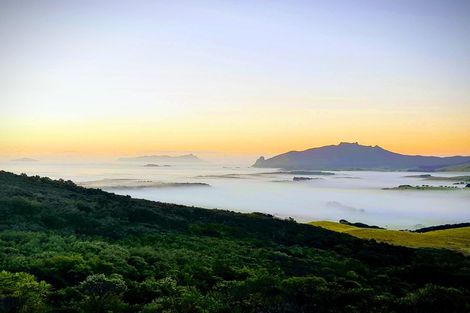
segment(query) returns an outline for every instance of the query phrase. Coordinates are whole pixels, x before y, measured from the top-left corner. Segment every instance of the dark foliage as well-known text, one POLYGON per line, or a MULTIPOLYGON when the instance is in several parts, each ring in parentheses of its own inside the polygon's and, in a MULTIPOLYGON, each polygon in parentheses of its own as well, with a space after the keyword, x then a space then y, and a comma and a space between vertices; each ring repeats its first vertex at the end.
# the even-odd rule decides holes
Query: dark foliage
POLYGON ((403 248, 364 240, 260 213, 242 214, 219 210, 211 210, 140 200, 76 186, 72 182, 0 172, 0 311, 7 312, 280 312, 468 312, 470 308, 470 259, 460 254, 443 250, 403 248))
POLYGON ((455 228, 467 227, 470 226, 470 223, 459 223, 457 224, 447 224, 435 226, 425 227, 414 230, 415 233, 425 233, 436 230, 450 229, 455 228))
POLYGON ((345 225, 355 226, 356 227, 363 228, 380 229, 385 229, 378 226, 372 225, 368 225, 363 223, 357 222, 350 222, 346 220, 342 219, 338 222, 345 225))
POLYGON ((470 226, 470 223, 460 223, 456 224, 447 224, 435 226, 427 227, 422 228, 414 230, 414 232, 423 233, 437 230, 452 229, 457 228, 466 227, 470 226))

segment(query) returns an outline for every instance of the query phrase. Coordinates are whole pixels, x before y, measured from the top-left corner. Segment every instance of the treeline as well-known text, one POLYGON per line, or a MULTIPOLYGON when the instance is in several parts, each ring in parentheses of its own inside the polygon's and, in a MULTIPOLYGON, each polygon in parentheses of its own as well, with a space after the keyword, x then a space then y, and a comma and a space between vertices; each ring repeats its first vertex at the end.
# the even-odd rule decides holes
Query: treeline
POLYGON ((468 312, 470 308, 470 259, 460 254, 443 250, 416 250, 363 240, 288 220, 281 220, 262 213, 242 214, 219 210, 209 210, 140 200, 76 186, 72 182, 0 172, 0 312, 265 312, 468 312))
POLYGON ((456 228, 469 227, 470 225, 470 223, 458 223, 456 224, 447 224, 435 226, 426 227, 414 230, 413 232, 423 233, 438 230, 452 229, 456 228))
POLYGON ((385 229, 375 225, 370 225, 359 222, 350 222, 344 219, 342 219, 338 221, 340 222, 338 223, 342 224, 352 226, 360 228, 378 229, 385 229))

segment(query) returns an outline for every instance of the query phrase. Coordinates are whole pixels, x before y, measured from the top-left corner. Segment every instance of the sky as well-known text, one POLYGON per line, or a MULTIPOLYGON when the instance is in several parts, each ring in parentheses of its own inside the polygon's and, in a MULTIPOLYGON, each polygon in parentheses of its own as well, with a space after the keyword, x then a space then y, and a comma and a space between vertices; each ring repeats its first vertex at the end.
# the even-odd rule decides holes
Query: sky
POLYGON ((347 141, 380 146, 395 152, 430 155, 470 155, 470 2, 465 0, 433 1, 395 0, 305 1, 162 1, 0 0, 0 157, 17 157, 47 155, 135 155, 161 151, 180 152, 211 152, 227 154, 268 155, 347 141))

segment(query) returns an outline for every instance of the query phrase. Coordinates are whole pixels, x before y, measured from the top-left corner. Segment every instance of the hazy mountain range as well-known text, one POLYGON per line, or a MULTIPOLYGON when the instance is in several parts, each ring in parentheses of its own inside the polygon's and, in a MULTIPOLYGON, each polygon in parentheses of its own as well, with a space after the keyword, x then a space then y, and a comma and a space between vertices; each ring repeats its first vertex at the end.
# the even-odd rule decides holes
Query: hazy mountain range
POLYGON ((19 158, 11 160, 11 162, 38 162, 38 160, 32 158, 22 157, 23 158, 19 158))
POLYGON ((431 171, 450 170, 454 167, 459 168, 467 168, 470 163, 470 156, 437 157, 433 156, 407 155, 392 152, 384 149, 378 146, 366 146, 355 143, 349 143, 343 142, 338 145, 332 145, 309 149, 304 151, 293 151, 278 155, 268 159, 261 157, 255 162, 254 167, 265 168, 301 169, 332 170, 404 170, 431 171))
POLYGON ((130 157, 126 157, 118 159, 119 161, 132 162, 145 162, 149 163, 156 162, 177 162, 184 163, 201 162, 203 161, 196 156, 197 155, 191 154, 188 154, 184 155, 175 156, 163 155, 152 155, 144 156, 130 157))

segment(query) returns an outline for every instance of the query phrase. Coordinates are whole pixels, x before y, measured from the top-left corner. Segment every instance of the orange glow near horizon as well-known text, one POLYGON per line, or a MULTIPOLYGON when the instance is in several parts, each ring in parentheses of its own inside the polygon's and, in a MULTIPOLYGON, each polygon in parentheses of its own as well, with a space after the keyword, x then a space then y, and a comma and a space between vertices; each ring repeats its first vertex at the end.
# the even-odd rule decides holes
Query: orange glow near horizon
POLYGON ((15 121, 7 120, 0 127, 0 155, 7 156, 59 155, 68 154, 91 156, 104 156, 136 155, 164 151, 184 152, 193 151, 212 151, 220 153, 242 155, 262 155, 269 156, 293 150, 300 150, 343 142, 358 142, 364 145, 378 145, 388 150, 405 154, 437 155, 441 156, 456 155, 470 155, 470 123, 465 115, 436 117, 432 120, 423 114, 396 113, 393 117, 379 111, 330 110, 326 109, 317 110, 309 109, 300 110, 262 109, 253 108, 238 112, 212 114, 208 111, 203 114, 163 119, 127 119, 122 117, 113 119, 99 119, 31 120, 19 119, 15 121))

